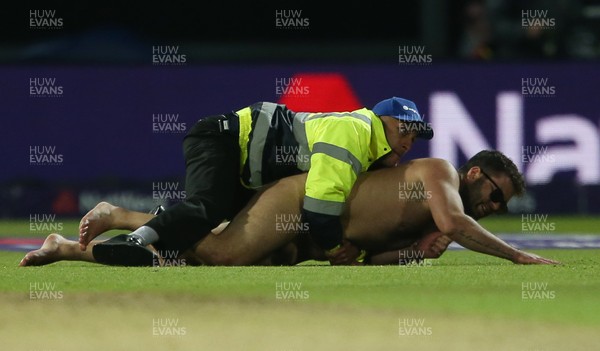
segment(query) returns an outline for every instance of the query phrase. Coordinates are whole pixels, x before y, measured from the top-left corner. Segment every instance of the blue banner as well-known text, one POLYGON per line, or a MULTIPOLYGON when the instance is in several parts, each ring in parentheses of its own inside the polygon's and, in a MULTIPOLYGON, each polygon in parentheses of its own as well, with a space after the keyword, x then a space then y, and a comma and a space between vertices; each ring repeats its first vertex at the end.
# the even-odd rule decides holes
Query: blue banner
MULTIPOLYGON (((115 184, 114 188, 124 192, 125 185, 140 189, 143 195, 151 198, 156 186, 170 187, 173 194, 182 189, 184 169, 181 142, 184 135, 196 121, 204 116, 229 112, 258 101, 279 101, 298 111, 348 110, 363 106, 370 107, 391 95, 412 99, 436 132, 433 140, 416 142, 408 158, 441 157, 458 166, 477 151, 486 148, 497 148, 512 158, 525 175, 531 195, 521 202, 521 208, 549 213, 600 213, 600 110, 598 106, 600 66, 592 63, 498 64, 438 63, 426 60, 418 63, 401 62, 396 65, 227 65, 83 66, 0 66, 3 126, 0 131, 2 169, 0 181, 11 186, 3 186, 3 216, 11 216, 19 206, 11 205, 12 201, 21 201, 14 186, 31 187, 25 184, 49 184, 43 193, 51 199, 44 203, 48 208, 60 192, 70 188, 77 203, 82 202, 81 191, 95 184, 115 184)), ((76 205, 79 213, 88 207, 76 205)))

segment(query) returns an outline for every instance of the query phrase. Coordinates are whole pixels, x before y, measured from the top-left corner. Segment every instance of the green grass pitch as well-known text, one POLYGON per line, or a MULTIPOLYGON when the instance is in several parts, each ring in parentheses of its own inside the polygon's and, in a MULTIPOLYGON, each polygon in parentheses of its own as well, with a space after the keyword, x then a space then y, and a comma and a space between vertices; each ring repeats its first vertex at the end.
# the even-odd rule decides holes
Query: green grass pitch
MULTIPOLYGON (((429 260, 418 266, 331 267, 313 261, 294 267, 183 267, 137 268, 109 267, 79 262, 61 262, 42 267, 17 268, 23 253, 0 251, 1 278, 0 283, 0 349, 15 350, 381 350, 597 350, 597 332, 600 325, 600 255, 598 250, 535 250, 539 254, 562 261, 558 266, 518 266, 501 259, 462 250, 446 252, 439 260, 429 260)), ((558 230, 571 233, 595 233, 598 219, 566 218, 555 219, 558 230)), ((493 231, 518 232, 520 218, 509 218, 502 223, 499 216, 481 223, 493 231)), ((31 236, 25 220, 0 223, 0 236, 31 236)), ((64 221, 64 234, 75 233, 77 221, 64 221)))

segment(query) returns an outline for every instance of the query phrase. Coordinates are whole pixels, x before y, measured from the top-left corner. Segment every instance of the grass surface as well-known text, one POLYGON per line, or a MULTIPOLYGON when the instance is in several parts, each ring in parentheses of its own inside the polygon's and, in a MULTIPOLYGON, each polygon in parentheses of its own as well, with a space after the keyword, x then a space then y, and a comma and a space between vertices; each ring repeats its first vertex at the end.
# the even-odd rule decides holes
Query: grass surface
MULTIPOLYGON (((72 336, 64 338, 84 343, 90 341, 81 335, 89 333, 136 335, 147 349, 192 349, 195 344, 201 349, 288 350, 322 350, 359 346, 380 349, 419 345, 424 349, 469 350, 521 349, 526 350, 590 349, 596 342, 596 332, 600 325, 598 292, 600 288, 599 256, 596 250, 545 250, 537 253, 563 261, 561 266, 516 266, 510 262, 465 251, 453 251, 423 266, 405 267, 333 267, 308 264, 296 267, 195 267, 131 268, 109 267, 79 262, 60 262, 42 267, 17 268, 22 253, 1 253, 2 278, 0 289, 3 295, 0 338, 7 345, 21 345, 20 349, 40 349, 37 338, 51 338, 57 329, 72 336), (178 321, 178 328, 185 327, 186 336, 153 335, 152 324, 156 321, 178 321), (421 335, 400 335, 400 322, 422 324, 421 335), (523 299, 524 286, 535 287, 538 297, 523 299), (31 299, 31 291, 47 291, 49 298, 31 299), (485 343, 508 334, 513 336, 494 346, 485 343), (278 299, 278 295, 294 291, 296 298, 278 299), (233 330, 239 332, 240 344, 232 342, 233 330), (249 332, 259 327, 260 343, 249 332), (466 345, 454 337, 455 333, 471 341, 466 345), (205 334, 215 328, 215 323, 223 328, 214 334, 205 334), (575 337, 581 348, 567 341, 575 337), (56 326, 72 325, 69 330, 56 326), (206 342, 213 347, 202 347, 206 342), (324 342, 315 344, 315 338, 324 342), (249 345, 243 340, 253 340, 249 345)), ((100 338, 84 349, 120 348, 120 344, 110 338, 100 338)), ((77 349, 68 342, 57 340, 43 346, 51 350, 77 349)))
MULTIPOLYGON (((549 215, 544 217, 545 223, 552 224, 555 229, 551 231, 547 231, 546 234, 561 234, 565 233, 572 234, 600 234, 600 217, 584 216, 557 216, 549 215)), ((493 233, 526 233, 523 230, 523 218, 519 215, 494 215, 480 220, 479 223, 484 227, 493 233)), ((533 214, 531 218, 537 218, 533 214)))
MULTIPOLYGON (((600 252, 596 250, 535 250, 537 254, 562 261, 558 266, 518 266, 501 259, 461 250, 448 252, 437 260, 430 260, 420 266, 329 267, 314 261, 295 267, 182 267, 136 268, 110 267, 81 262, 60 262, 41 267, 16 267, 24 253, 0 251, 0 294, 0 331, 1 349, 14 350, 356 350, 364 349, 375 350, 591 350, 597 348, 597 331, 600 326, 600 252)), ((27 228, 27 223, 0 225, 2 233, 20 233, 19 228, 27 228)), ((77 224, 64 221, 64 233, 75 232, 77 224)), ((583 233, 593 229, 594 220, 578 226, 583 233)), ((23 236, 35 236, 25 230, 23 236)))

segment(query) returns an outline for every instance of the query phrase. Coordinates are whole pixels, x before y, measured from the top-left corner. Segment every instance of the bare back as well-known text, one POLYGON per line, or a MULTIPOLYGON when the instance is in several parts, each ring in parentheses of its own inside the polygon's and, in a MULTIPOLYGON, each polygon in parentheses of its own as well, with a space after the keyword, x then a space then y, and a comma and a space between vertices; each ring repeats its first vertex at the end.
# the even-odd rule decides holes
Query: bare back
POLYGON ((367 250, 392 250, 406 247, 423 235, 436 229, 428 205, 428 199, 431 195, 426 191, 420 176, 421 170, 428 165, 429 159, 417 159, 393 168, 388 168, 362 174, 355 185, 349 199, 346 211, 343 217, 346 238, 367 250))
MULTIPOLYGON (((434 224, 428 207, 427 196, 421 181, 421 170, 428 166, 430 159, 417 159, 397 167, 378 170, 361 174, 349 197, 346 209, 342 217, 346 237, 362 248, 372 251, 385 251, 397 249, 407 246, 421 236, 435 230, 434 224)), ((195 248, 198 256, 211 256, 223 254, 235 258, 235 263, 240 265, 251 264, 266 258, 275 251, 296 240, 309 235, 292 230, 281 230, 280 220, 300 215, 306 174, 301 174, 277 181, 260 191, 244 209, 234 219, 221 234, 208 236, 195 248)), ((210 264, 211 259, 203 260, 210 264)))

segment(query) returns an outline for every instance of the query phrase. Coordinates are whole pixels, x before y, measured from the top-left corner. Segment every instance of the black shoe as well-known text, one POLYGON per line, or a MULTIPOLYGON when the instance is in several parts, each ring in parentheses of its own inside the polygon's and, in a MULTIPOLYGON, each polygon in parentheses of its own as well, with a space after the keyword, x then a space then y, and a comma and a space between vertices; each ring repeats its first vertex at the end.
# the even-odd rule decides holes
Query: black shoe
POLYGON ((92 252, 96 262, 108 265, 127 266, 158 266, 158 256, 150 250, 141 244, 139 240, 126 234, 120 234, 104 242, 98 244, 94 246, 92 252))

